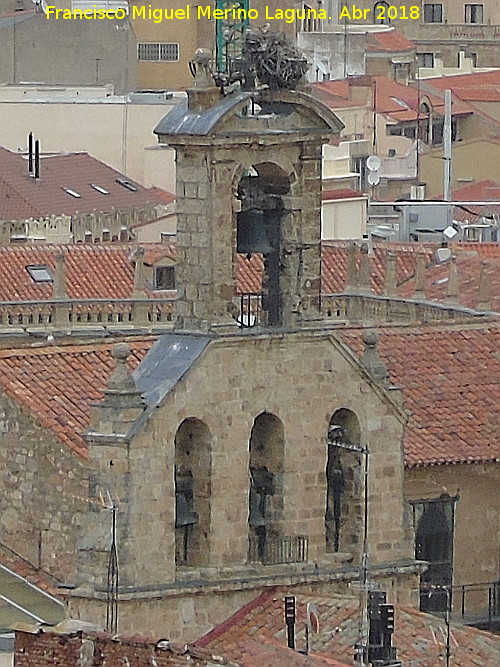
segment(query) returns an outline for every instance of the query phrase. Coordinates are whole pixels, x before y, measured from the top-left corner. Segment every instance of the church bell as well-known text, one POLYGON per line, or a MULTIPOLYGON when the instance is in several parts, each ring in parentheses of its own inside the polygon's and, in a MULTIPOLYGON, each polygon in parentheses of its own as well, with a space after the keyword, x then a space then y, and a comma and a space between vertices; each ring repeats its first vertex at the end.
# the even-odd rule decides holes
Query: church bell
POLYGON ((267 525, 267 521, 262 512, 260 506, 260 495, 252 489, 250 491, 250 505, 249 518, 248 522, 250 527, 255 528, 267 525))
POLYGON ((196 524, 198 521, 198 517, 197 513, 190 510, 187 500, 184 494, 178 493, 176 495, 176 514, 175 527, 182 527, 196 524))
POLYGON ((250 209, 237 214, 237 252, 250 255, 254 253, 260 253, 264 255, 270 254, 273 250, 269 242, 264 221, 264 212, 260 209, 250 209))

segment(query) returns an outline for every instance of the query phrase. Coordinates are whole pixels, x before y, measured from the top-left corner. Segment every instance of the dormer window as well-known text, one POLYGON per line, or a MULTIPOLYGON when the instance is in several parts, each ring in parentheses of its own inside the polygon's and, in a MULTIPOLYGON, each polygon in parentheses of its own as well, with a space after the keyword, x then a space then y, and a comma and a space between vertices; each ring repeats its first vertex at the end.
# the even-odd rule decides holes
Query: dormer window
POLYGON ((30 265, 25 267, 32 279, 36 282, 53 282, 53 277, 48 266, 44 265, 30 265))
POLYGON ((129 190, 129 191, 136 192, 138 191, 138 187, 134 184, 129 181, 124 179, 119 178, 115 181, 123 187, 129 190))
POLYGON ((155 270, 155 274, 154 289, 159 290, 175 290, 175 266, 167 266, 165 267, 157 267, 155 270))
POLYGON ((94 183, 90 184, 93 189, 100 193, 104 195, 108 195, 110 194, 108 190, 107 190, 103 187, 97 184, 92 184, 94 183))

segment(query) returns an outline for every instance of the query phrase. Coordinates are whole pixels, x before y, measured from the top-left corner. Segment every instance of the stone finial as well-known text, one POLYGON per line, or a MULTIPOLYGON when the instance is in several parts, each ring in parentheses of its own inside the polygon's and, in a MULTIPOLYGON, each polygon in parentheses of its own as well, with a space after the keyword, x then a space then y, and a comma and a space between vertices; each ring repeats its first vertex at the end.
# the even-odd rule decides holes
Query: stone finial
POLYGON ((490 283, 487 274, 487 266, 488 266, 486 261, 482 261, 480 269, 479 285, 478 296, 478 303, 477 308, 480 310, 485 310, 487 311, 492 310, 491 295, 490 283))
POLYGON ((54 276, 53 288, 54 294, 54 299, 68 299, 67 290, 65 272, 65 256, 63 252, 59 251, 55 256, 56 264, 54 276))
POLYGON ((116 366, 103 392, 105 396, 101 402, 92 406, 91 421, 91 427, 86 437, 113 435, 125 436, 131 426, 142 414, 146 405, 142 396, 136 385, 128 364, 128 359, 131 353, 131 347, 126 343, 118 343, 113 346, 112 355, 116 362, 116 366))
POLYGON ((450 305, 459 305, 459 284, 458 275, 457 260, 456 256, 452 256, 450 260, 449 267, 449 275, 447 289, 446 303, 450 305))
POLYGON ((369 258, 368 254, 369 250, 367 244, 363 244, 361 247, 360 263, 359 272, 359 291, 365 293, 371 293, 371 276, 369 258))
POLYGON ((426 275, 427 260, 425 251, 421 248, 418 252, 416 262, 416 270, 415 277, 416 275, 415 290, 415 297, 425 299, 426 275))
POLYGON ((136 391, 135 382, 129 369, 127 360, 131 353, 131 347, 126 343, 117 343, 114 346, 111 354, 116 361, 116 367, 108 382, 107 389, 116 392, 125 392, 136 391))
POLYGON ((373 379, 384 385, 389 385, 389 375, 386 367, 379 355, 377 347, 379 338, 378 334, 372 330, 364 330, 362 334, 362 339, 365 346, 365 350, 361 362, 364 369, 371 375, 373 379))
POLYGON ((385 296, 392 296, 396 295, 397 291, 396 269, 396 265, 397 257, 395 253, 391 252, 386 252, 386 270, 385 277, 384 292, 385 296))
POLYGON ((208 49, 198 48, 190 63, 190 67, 194 77, 194 83, 193 87, 187 90, 189 110, 193 112, 202 112, 208 110, 218 102, 221 98, 221 93, 219 89, 215 84, 209 68, 209 64, 211 57, 211 53, 208 49))
POLYGON ((357 263, 358 247, 354 242, 348 245, 347 254, 347 266, 345 292, 348 293, 353 293, 357 291, 358 287, 358 274, 357 263))
POLYGON ((144 264, 144 248, 138 247, 135 253, 135 264, 134 279, 133 298, 142 298, 146 297, 145 287, 144 264))

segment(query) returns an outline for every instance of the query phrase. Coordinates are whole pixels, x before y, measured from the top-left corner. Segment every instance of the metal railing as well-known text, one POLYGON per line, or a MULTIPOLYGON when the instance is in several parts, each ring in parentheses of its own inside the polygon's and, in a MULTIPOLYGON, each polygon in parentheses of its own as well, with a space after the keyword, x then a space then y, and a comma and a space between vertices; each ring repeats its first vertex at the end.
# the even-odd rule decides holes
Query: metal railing
POLYGON ((462 622, 485 629, 491 628, 494 626, 500 627, 500 581, 489 582, 452 586, 452 592, 453 600, 452 604, 453 608, 453 615, 459 618, 462 622))
POLYGON ((265 541, 261 541, 258 536, 253 536, 249 538, 249 563, 260 563, 264 565, 270 565, 288 563, 303 563, 308 561, 308 536, 292 536, 266 539, 265 541))
POLYGON ((262 324, 262 293, 241 293, 239 296, 239 314, 236 320, 241 328, 248 328, 262 324))

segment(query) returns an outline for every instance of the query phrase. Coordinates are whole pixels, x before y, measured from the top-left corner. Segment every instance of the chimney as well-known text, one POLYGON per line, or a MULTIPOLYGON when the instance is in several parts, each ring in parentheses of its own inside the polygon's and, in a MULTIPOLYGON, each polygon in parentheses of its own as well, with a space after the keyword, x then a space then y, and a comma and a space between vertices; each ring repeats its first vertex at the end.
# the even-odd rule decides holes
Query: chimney
POLYGON ((369 249, 367 244, 363 244, 361 247, 361 254, 359 272, 359 293, 368 293, 368 294, 372 293, 371 284, 371 280, 370 265, 368 253, 369 253, 369 249))
POLYGON ((361 106, 373 106, 373 92, 374 80, 369 76, 354 76, 352 77, 348 77, 348 90, 349 100, 361 106))
POLYGON ((39 179, 40 177, 40 144, 39 140, 35 140, 34 157, 34 173, 33 175, 35 179, 39 179))
POLYGON ((456 256, 452 256, 450 261, 449 268, 449 276, 447 290, 446 303, 449 305, 459 305, 459 284, 458 275, 457 260, 456 256))
POLYGON ((358 289, 359 278, 357 264, 358 246, 354 243, 350 243, 347 250, 347 267, 346 278, 345 293, 356 293, 358 289))
POLYGON ((478 296, 478 302, 477 309, 482 310, 488 311, 492 310, 491 296, 490 283, 486 270, 488 265, 486 261, 482 261, 480 269, 479 287, 478 296))
POLYGON ((30 177, 33 173, 33 152, 34 148, 33 143, 34 139, 31 131, 28 136, 28 169, 30 177))
POLYGON ((416 272, 415 274, 416 278, 415 291, 414 298, 425 299, 426 297, 425 291, 426 283, 426 267, 427 261, 425 252, 422 247, 418 252, 417 256, 416 265, 416 272))
POLYGON ((396 295, 397 291, 396 268, 397 255, 390 251, 386 253, 386 272, 385 277, 384 292, 385 296, 391 297, 396 295))
POLYGON ((55 255, 56 263, 53 286, 54 294, 54 299, 66 299, 68 298, 66 286, 65 267, 65 257, 62 251, 60 251, 55 255))

